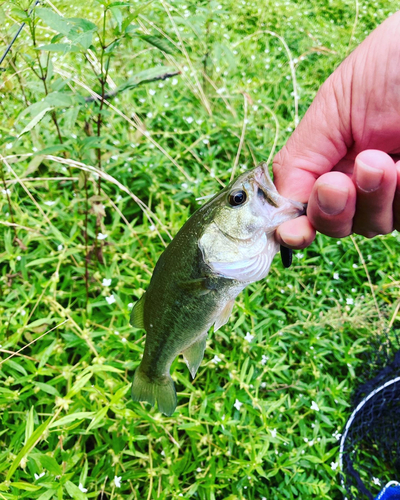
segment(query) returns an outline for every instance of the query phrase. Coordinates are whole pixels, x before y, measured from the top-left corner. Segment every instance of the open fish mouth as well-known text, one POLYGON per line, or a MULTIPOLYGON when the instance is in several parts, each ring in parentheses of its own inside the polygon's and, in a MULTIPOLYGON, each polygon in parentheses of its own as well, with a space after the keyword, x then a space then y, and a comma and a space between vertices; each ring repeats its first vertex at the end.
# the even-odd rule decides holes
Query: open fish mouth
POLYGON ((289 218, 304 215, 306 212, 307 205, 300 202, 283 197, 278 192, 269 174, 267 164, 261 164, 254 172, 254 181, 257 186, 262 192, 266 202, 271 205, 277 208, 279 212, 284 211, 291 215, 289 218))

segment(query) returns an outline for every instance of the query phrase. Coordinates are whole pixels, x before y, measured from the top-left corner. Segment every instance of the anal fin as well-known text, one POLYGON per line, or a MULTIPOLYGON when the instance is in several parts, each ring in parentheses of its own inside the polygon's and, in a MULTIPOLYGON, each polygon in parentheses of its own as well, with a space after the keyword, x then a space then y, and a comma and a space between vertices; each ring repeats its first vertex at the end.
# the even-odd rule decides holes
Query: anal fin
POLYGON ((131 326, 135 327, 136 328, 144 328, 144 311, 145 297, 145 293, 134 306, 131 314, 130 321, 131 326))
POLYGON ((195 376, 204 356, 204 353, 206 345, 207 333, 200 338, 182 352, 186 363, 193 378, 195 378, 195 376))
POLYGON ((220 314, 216 319, 215 323, 214 324, 214 332, 227 323, 232 312, 233 307, 235 302, 235 299, 233 299, 228 302, 227 303, 224 308, 220 314))

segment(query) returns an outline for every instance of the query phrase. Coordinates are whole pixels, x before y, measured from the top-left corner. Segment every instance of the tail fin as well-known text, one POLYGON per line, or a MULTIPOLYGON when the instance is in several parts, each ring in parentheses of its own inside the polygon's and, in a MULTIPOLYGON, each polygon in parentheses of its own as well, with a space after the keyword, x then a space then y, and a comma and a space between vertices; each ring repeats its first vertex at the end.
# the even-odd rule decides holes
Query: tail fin
POLYGON ((142 372, 139 366, 134 375, 134 377, 131 392, 132 399, 135 401, 146 401, 153 406, 157 400, 158 410, 169 416, 173 414, 177 405, 177 400, 176 393, 173 381, 169 374, 152 379, 142 372))

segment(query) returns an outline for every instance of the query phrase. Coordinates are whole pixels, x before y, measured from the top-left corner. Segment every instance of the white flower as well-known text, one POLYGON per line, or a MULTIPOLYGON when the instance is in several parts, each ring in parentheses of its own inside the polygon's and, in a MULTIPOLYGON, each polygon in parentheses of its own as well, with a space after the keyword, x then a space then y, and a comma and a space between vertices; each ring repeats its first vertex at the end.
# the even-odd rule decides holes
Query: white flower
POLYGON ((207 139, 203 139, 203 143, 205 144, 209 144, 209 140, 207 139))
POLYGON ((254 335, 250 334, 250 332, 247 332, 245 338, 246 341, 250 343, 254 339, 254 335))
POLYGON ((381 484, 379 478, 377 478, 373 477, 373 483, 376 485, 380 486, 381 484))
POLYGON ((79 487, 78 485, 79 490, 83 492, 84 493, 86 493, 88 491, 87 488, 83 488, 85 487, 81 484, 83 483, 79 483, 79 487))
POLYGON ((26 315, 26 311, 25 310, 21 310, 21 314, 20 312, 21 316, 25 316, 26 315))
POLYGON ((115 303, 115 298, 113 294, 111 295, 110 296, 105 298, 108 304, 110 305, 114 303, 115 303))
POLYGON ((44 204, 48 206, 52 206, 57 202, 55 201, 47 200, 49 201, 45 201, 44 204))
POLYGON ((4 189, 2 190, 3 194, 7 195, 6 194, 10 195, 11 193, 10 189, 4 189))
POLYGON ((128 303, 128 308, 133 308, 133 306, 134 304, 132 303, 128 303))
POLYGON ((277 436, 277 430, 276 428, 272 430, 270 429, 271 434, 272 438, 276 438, 277 436))
POLYGON ((215 362, 213 363, 218 364, 220 361, 221 363, 221 357, 220 359, 218 355, 215 355, 213 359, 212 358, 212 362, 215 362))
POLYGON ((172 81, 172 85, 174 85, 174 86, 178 84, 178 81, 175 77, 172 81))
POLYGON ((35 480, 37 480, 45 475, 45 474, 44 470, 43 472, 38 475, 39 474, 34 473, 35 480))
POLYGON ((150 95, 154 96, 156 93, 156 91, 152 89, 150 89, 149 92, 150 95))
POLYGON ((330 465, 332 470, 336 470, 338 467, 339 463, 337 462, 331 462, 331 464, 330 465))
POLYGON ((109 287, 111 285, 112 279, 110 279, 104 278, 102 282, 102 285, 105 287, 109 287))
POLYGON ((114 483, 116 488, 120 488, 121 486, 121 480, 122 476, 115 476, 114 479, 114 483))
POLYGON ((98 241, 99 240, 103 240, 106 239, 108 235, 104 234, 100 232, 97 236, 98 241))
POLYGON ((261 385, 261 388, 265 388, 266 386, 266 382, 263 382, 259 385, 261 385))
POLYGON ((12 143, 8 143, 6 146, 6 149, 11 149, 13 145, 12 143))
POLYGON ((353 305, 354 303, 354 299, 352 298, 347 298, 346 300, 346 304, 349 305, 353 305))
POLYGON ((339 273, 335 272, 333 275, 333 279, 335 280, 339 280, 339 273))
POLYGON ((268 358, 266 355, 262 355, 261 364, 262 365, 266 365, 268 358))
POLYGON ((337 440, 339 440, 341 438, 341 434, 340 434, 337 429, 333 434, 332 436, 337 440))
POLYGON ((304 254, 299 252, 299 253, 296 254, 296 258, 300 260, 301 259, 304 257, 304 254))
POLYGON ((234 406, 239 412, 240 410, 240 409, 243 404, 244 403, 240 402, 237 398, 234 404, 234 406))
POLYGON ((151 112, 147 113, 147 117, 150 118, 154 117, 153 116, 153 114, 154 113, 151 112))
POLYGON ((354 263, 352 266, 353 268, 357 269, 358 267, 358 265, 354 263))
POLYGON ((121 339, 123 343, 127 342, 127 339, 124 337, 121 339))
POLYGON ((311 408, 312 410, 319 411, 319 408, 316 402, 314 401, 312 401, 311 408))
POLYGON ((202 470, 199 466, 196 470, 197 472, 201 472, 202 470))
POLYGON ((61 245, 58 245, 57 249, 59 250, 57 251, 62 251, 63 249, 63 245, 59 244, 61 245))
POLYGON ((216 90, 217 94, 221 94, 225 92, 226 90, 223 86, 221 89, 220 87, 217 91, 216 90))
POLYGON ((191 116, 190 116, 186 118, 187 123, 191 124, 194 120, 191 116))

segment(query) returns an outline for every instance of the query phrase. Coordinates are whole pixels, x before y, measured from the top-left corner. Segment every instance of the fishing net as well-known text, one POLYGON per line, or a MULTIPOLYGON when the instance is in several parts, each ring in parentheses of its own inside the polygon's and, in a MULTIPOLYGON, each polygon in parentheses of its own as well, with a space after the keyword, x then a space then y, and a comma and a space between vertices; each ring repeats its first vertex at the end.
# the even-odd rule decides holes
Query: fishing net
POLYGON ((348 500, 400 500, 400 350, 391 355, 380 346, 373 361, 369 360, 367 365, 369 374, 373 376, 360 385, 355 394, 354 399, 353 411, 343 431, 340 448, 340 457, 342 476, 342 484, 346 490, 348 500))

